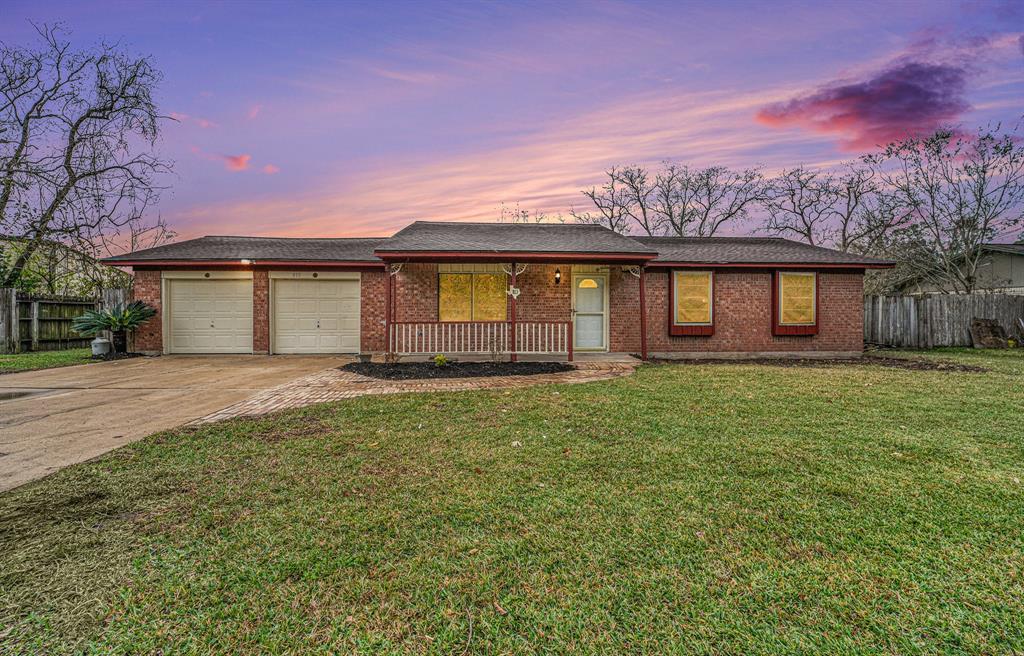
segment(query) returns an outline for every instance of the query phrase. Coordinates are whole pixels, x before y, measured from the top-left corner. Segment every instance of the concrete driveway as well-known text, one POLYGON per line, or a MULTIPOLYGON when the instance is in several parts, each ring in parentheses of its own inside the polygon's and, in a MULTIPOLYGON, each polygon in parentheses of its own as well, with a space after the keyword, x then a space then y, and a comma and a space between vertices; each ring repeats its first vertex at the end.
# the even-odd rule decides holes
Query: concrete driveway
POLYGON ((336 367, 351 359, 331 356, 172 356, 141 358, 12 374, 0 375, 0 491, 10 489, 74 463, 87 460, 158 431, 165 430, 216 411, 270 388, 321 370, 336 367))

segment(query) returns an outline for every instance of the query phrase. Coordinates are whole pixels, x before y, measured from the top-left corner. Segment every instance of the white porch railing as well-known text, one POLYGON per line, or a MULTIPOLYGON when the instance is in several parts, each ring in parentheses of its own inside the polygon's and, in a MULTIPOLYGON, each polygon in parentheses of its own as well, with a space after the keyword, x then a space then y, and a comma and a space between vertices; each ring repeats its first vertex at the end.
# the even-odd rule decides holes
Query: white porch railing
POLYGON ((388 348, 389 352, 399 355, 428 355, 440 353, 449 354, 463 353, 472 354, 509 355, 516 354, 565 355, 572 359, 572 322, 464 322, 395 322, 391 324, 388 348))

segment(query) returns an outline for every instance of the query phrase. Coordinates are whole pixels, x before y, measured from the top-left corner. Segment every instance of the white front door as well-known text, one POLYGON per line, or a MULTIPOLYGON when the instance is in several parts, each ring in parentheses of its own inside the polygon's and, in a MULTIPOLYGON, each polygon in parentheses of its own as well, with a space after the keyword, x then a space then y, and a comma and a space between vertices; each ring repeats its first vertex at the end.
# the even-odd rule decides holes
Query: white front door
POLYGON ((253 284, 251 279, 200 279, 167 279, 168 297, 165 306, 168 312, 168 324, 169 332, 167 344, 169 353, 251 353, 253 341, 253 284))
POLYGON ((311 279, 274 279, 274 352, 284 354, 307 353, 356 353, 360 351, 360 279, 311 279))
POLYGON ((607 315, 608 295, 607 291, 608 279, 604 274, 573 274, 573 285, 574 349, 579 350, 589 350, 600 351, 607 350, 607 315))

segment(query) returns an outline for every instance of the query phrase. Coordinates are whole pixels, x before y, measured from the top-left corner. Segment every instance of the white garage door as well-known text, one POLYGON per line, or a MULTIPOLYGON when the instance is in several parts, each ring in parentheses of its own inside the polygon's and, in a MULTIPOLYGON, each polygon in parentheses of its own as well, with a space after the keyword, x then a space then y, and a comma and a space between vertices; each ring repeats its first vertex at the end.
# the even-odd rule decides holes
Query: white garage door
POLYGON ((274 284, 274 352, 283 354, 294 353, 357 353, 360 349, 360 281, 356 279, 308 279, 275 279, 274 284))
POLYGON ((253 285, 251 279, 169 279, 169 333, 168 349, 170 353, 251 353, 253 342, 252 335, 253 285))

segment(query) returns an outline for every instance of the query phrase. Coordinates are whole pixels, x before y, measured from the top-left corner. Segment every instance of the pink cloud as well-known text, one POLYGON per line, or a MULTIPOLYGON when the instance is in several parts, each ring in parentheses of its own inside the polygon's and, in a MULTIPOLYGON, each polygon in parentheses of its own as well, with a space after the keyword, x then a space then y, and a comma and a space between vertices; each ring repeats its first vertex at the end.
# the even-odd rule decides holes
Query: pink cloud
POLYGON ((243 171, 248 169, 251 158, 251 155, 247 154, 243 154, 239 155, 221 155, 226 167, 228 171, 238 172, 243 171))
POLYGON ((264 174, 271 175, 278 173, 280 170, 280 168, 272 164, 268 164, 264 166, 261 169, 264 174))
POLYGON ((971 108, 964 97, 967 73, 964 67, 952 64, 939 64, 902 60, 862 80, 830 83, 811 93, 761 108, 756 115, 757 122, 772 127, 800 127, 816 133, 837 135, 842 149, 854 151, 873 148, 898 139, 929 132, 956 120, 971 108))
POLYGON ((254 104, 248 109, 247 116, 250 120, 255 119, 262 112, 263 106, 259 104, 254 104))

